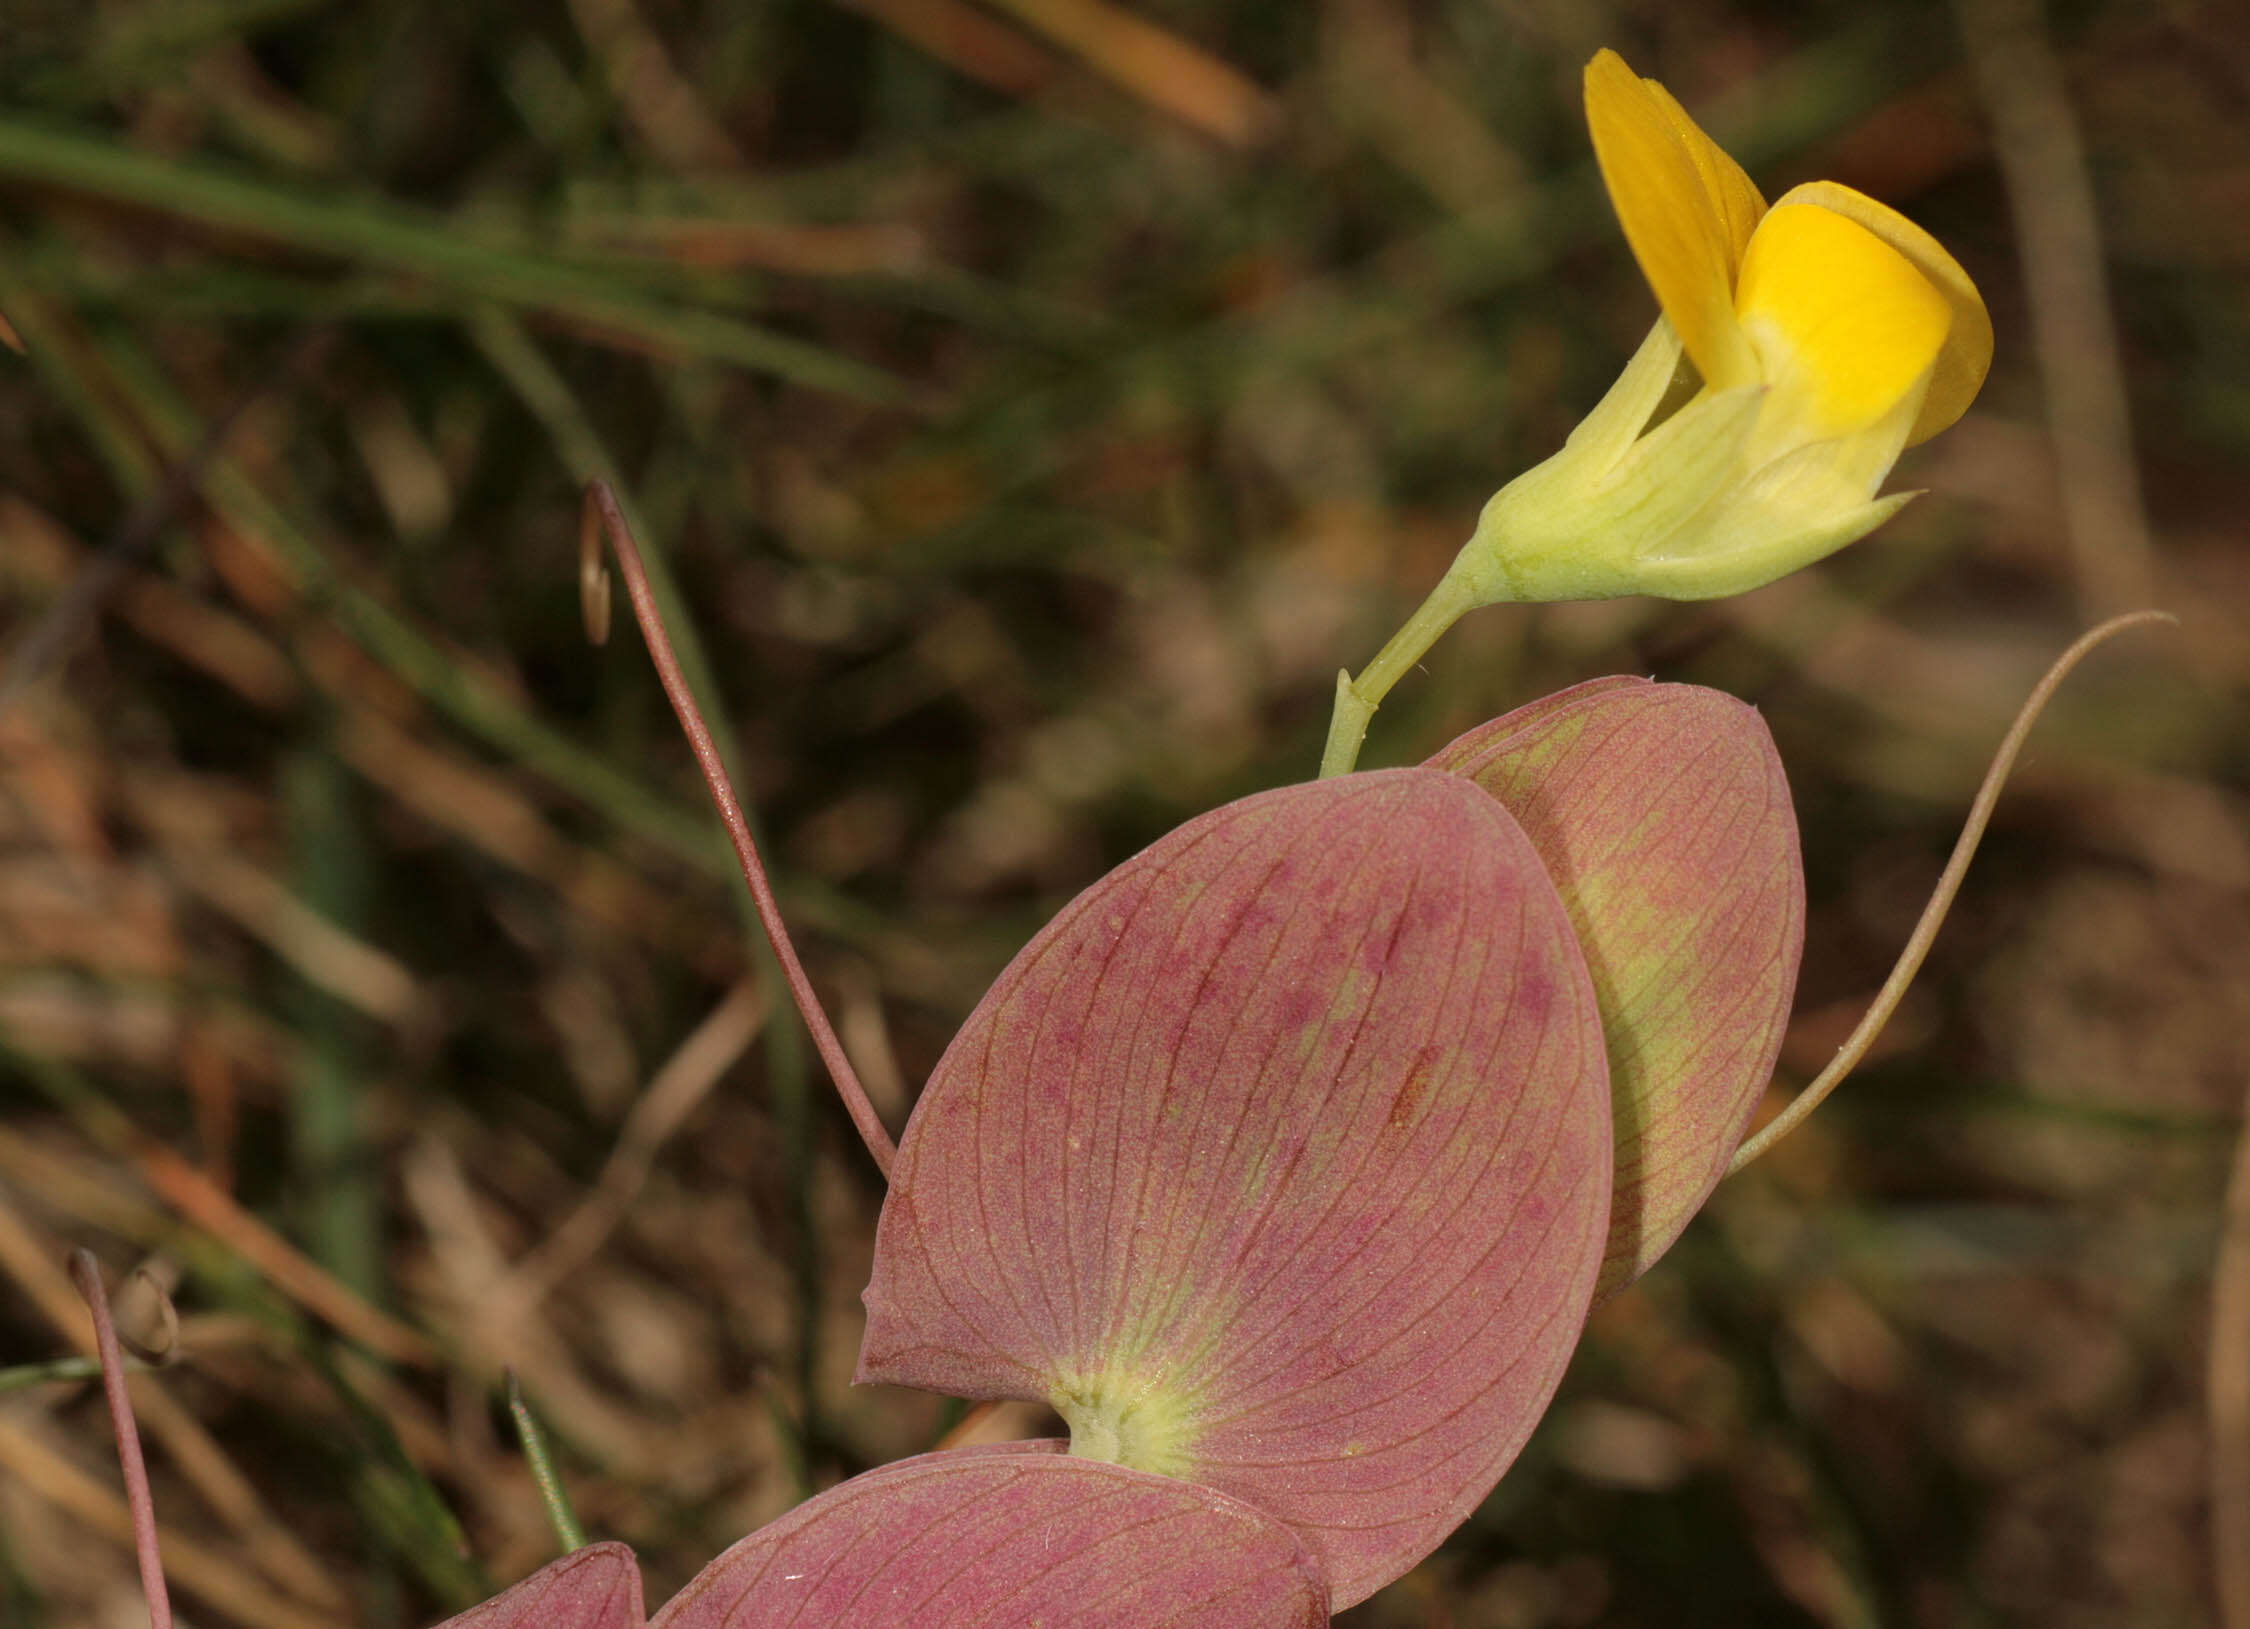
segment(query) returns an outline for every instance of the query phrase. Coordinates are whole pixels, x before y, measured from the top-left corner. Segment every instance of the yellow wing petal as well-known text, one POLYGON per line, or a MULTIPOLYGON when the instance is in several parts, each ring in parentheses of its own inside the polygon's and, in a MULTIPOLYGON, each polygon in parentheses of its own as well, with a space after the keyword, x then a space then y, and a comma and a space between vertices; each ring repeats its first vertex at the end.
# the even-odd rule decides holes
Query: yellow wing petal
POLYGON ((1926 398, 1908 437, 1908 445, 1919 444, 1955 422, 1975 397, 1988 371, 1993 349, 1993 330, 1987 310, 1973 282, 1954 258, 1925 231, 1884 205, 1842 184, 1822 181, 1794 187, 1781 201, 1781 205, 1812 204, 1832 211, 1860 225, 1902 255, 1943 296, 1951 311, 1951 326, 1939 355, 1926 398))
POLYGON ((1598 165, 1629 245, 1689 355, 1708 384, 1723 389, 1756 380, 1757 363, 1735 320, 1732 285, 1743 247, 1735 238, 1729 210, 1740 208, 1741 195, 1731 182, 1706 183, 1707 150, 1733 167, 1666 94, 1635 74, 1614 51, 1603 49, 1585 69, 1586 107, 1598 165))
POLYGON ((1827 208, 1784 200, 1764 216, 1745 254, 1737 294, 1737 313, 1759 356, 1771 393, 1761 431, 1780 444, 1828 440, 1868 429, 1897 411, 1931 374, 1951 328, 1950 303, 1908 258, 1854 220, 1827 208))

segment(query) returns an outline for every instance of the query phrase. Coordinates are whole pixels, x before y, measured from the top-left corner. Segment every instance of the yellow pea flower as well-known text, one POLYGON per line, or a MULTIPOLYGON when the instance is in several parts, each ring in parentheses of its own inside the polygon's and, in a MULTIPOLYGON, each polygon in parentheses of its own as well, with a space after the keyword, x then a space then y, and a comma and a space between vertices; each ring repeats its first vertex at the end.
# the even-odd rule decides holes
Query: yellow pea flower
POLYGON ((1467 603, 1612 597, 1635 592, 1689 600, 1744 592, 1808 564, 1865 534, 1913 495, 1874 496, 1901 451, 1953 423, 1972 399, 1989 365, 1993 331, 1969 276, 1928 234, 1885 206, 1835 182, 1800 185, 1769 208, 1751 181, 1662 88, 1605 48, 1586 68, 1586 103, 1598 164, 1626 236, 1664 314, 1617 384, 1558 454, 1496 495, 1454 570, 1467 603), (1681 396, 1683 352, 1694 393, 1669 417, 1658 410, 1681 396))
POLYGON ((1486 504, 1474 534, 1424 604, 1357 678, 1341 673, 1321 773, 1349 771, 1379 701, 1455 619, 1476 605, 1650 595, 1687 600, 1744 593, 1812 563, 1866 534, 1914 495, 1875 496, 1901 451, 1954 423, 1975 396, 1990 362, 1993 329, 1970 277, 1932 237, 1884 205, 1831 181, 1798 186, 1769 208, 1753 183, 1664 90, 1605 48, 1586 68, 1585 97, 1597 162, 1625 234, 1663 313, 1615 385, 1554 456, 1511 483, 1486 504))

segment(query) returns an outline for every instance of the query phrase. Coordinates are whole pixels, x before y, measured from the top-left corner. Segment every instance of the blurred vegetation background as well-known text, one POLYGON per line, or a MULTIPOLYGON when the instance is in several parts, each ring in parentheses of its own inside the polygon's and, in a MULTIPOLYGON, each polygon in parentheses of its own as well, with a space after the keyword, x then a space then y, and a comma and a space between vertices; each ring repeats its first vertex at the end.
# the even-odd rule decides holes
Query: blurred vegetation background
POLYGON ((1986 290, 2001 346, 1980 405, 1893 479, 1930 494, 1829 565, 1733 603, 1487 610, 1453 633, 1378 715, 1366 762, 1408 762, 1520 700, 1612 670, 1725 686, 1772 722, 1803 818, 1812 913, 1779 1098, 1831 1054, 1903 943, 2003 725, 2050 656, 2099 614, 2157 603, 2183 620, 2097 655, 2044 722, 1925 977, 1863 1075, 1777 1154, 1728 1186, 1663 1267, 1598 1313, 1557 1408, 1500 1490, 1439 1555, 1345 1620, 1357 1626, 2217 1624, 2212 1488, 2250 1475, 2250 1216, 2224 1254, 2221 1218, 2250 1052, 2250 550, 2250 19, 2229 2, 1474 0, 0 0, 0 306, 24 344, 0 374, 0 1626, 130 1625, 140 1607, 99 1392, 46 1366, 88 1340, 60 1263, 73 1244, 170 1288, 180 1360, 135 1382, 175 1581, 200 1624, 415 1626, 537 1566, 554 1546, 496 1388, 512 1366, 552 1431, 582 1517, 641 1551, 654 1604, 728 1541, 842 1475, 934 1443, 959 1409, 848 1383, 880 1184, 761 973, 718 833, 637 641, 586 642, 574 573, 579 484, 619 483, 759 813, 805 956, 893 1123, 986 981, 1071 891, 1197 810, 1313 771, 1337 667, 1362 663, 1433 582, 1491 490, 1560 443, 1654 316, 1595 179, 1576 90, 1600 44, 1665 80, 1766 187, 1838 178, 1929 225, 1986 290))

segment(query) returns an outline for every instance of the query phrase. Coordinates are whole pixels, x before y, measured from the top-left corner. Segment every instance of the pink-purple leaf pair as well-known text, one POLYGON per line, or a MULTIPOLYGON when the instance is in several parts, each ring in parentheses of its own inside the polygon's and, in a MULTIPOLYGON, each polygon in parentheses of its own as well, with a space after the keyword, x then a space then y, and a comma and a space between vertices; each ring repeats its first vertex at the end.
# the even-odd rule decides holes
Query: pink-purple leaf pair
MULTIPOLYGON (((860 1378, 1054 1404, 1073 1441, 932 1454, 856 1477, 741 1542, 656 1616, 652 1629, 763 1629, 784 1624, 1317 1624, 1404 1572, 1467 1516, 1513 1459, 1558 1383, 1593 1295, 1631 1280, 1670 1243, 1718 1178, 1770 1069, 1796 966, 1803 904, 1786 786, 1756 713, 1711 691, 1622 679, 1584 685, 1470 732, 1421 769, 1353 776, 1251 797, 1190 822, 1085 891, 1014 961, 963 1028, 928 1083, 899 1151, 878 1240, 860 1378)), ((536 1601, 547 1622, 566 1587, 594 1599, 616 1558, 589 1550, 558 1564, 536 1601)), ((621 1582, 586 1629, 639 1629, 621 1582)))

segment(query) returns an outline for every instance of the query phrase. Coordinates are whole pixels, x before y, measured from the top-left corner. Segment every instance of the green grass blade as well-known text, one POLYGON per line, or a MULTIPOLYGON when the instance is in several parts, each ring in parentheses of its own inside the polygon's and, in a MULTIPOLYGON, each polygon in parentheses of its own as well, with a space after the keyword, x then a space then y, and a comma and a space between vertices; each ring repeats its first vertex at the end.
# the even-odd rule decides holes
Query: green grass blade
POLYGON ((478 231, 376 199, 321 197, 230 172, 206 161, 164 159, 129 149, 95 132, 0 118, 0 176, 64 188, 433 283, 464 297, 536 310, 635 341, 777 375, 809 387, 869 402, 904 402, 907 391, 898 381, 877 369, 720 313, 654 301, 606 277, 534 248, 495 243, 478 231))

